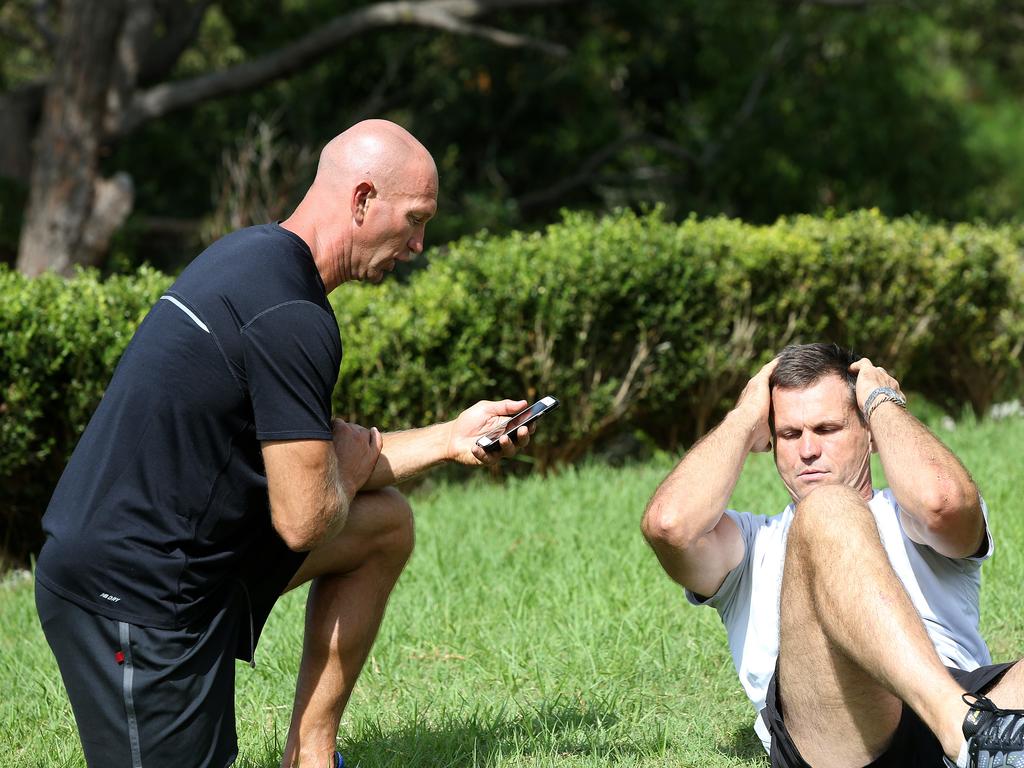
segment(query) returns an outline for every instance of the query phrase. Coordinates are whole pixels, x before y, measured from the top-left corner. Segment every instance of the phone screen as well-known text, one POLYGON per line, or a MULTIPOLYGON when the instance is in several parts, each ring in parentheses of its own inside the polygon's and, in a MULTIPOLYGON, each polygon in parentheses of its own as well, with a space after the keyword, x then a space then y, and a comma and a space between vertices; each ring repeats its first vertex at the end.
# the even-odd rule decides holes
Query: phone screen
POLYGON ((514 415, 500 428, 488 434, 487 437, 493 440, 497 440, 501 435, 515 432, 521 426, 527 423, 540 414, 554 407, 558 403, 553 398, 547 397, 541 399, 522 411, 514 415))

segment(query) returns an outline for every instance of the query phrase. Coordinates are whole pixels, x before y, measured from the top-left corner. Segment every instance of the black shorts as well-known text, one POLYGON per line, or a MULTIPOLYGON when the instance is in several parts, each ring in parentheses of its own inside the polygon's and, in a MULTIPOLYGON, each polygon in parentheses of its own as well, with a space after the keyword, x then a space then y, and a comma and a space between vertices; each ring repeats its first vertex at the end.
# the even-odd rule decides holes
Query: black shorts
POLYGON ((291 552, 269 523, 257 542, 249 552, 236 586, 244 600, 243 608, 249 625, 240 632, 235 650, 235 658, 255 664, 255 650, 259 637, 273 607, 290 581, 307 557, 308 552, 291 552))
POLYGON ((87 764, 93 768, 163 768, 222 768, 235 762, 237 751, 234 708, 235 657, 252 662, 257 639, 273 605, 307 554, 291 553, 279 539, 266 541, 262 557, 248 560, 255 565, 224 590, 224 598, 213 613, 186 629, 170 630, 140 626, 96 615, 36 584, 36 603, 44 633, 56 659, 74 712, 87 764))
MULTIPOLYGON (((901 718, 891 743, 886 752, 871 763, 867 768, 941 768, 943 764, 943 753, 937 738, 911 708, 904 705, 901 718)), ((784 723, 779 696, 776 671, 771 680, 767 692, 765 708, 761 714, 772 736, 771 753, 771 768, 810 768, 793 742, 784 723)), ((1017 662, 1009 662, 981 667, 969 672, 949 667, 949 672, 968 693, 982 694, 996 684, 1005 672, 1017 662)))

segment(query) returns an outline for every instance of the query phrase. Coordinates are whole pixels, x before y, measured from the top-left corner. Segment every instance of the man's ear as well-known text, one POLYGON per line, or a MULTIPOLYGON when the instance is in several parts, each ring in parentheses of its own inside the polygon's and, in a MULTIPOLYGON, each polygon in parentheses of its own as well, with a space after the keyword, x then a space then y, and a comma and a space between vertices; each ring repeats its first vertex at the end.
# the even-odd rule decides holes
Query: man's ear
POLYGON ((351 207, 354 222, 358 225, 363 225, 368 207, 369 200, 374 196, 375 190, 373 184, 367 181, 363 181, 358 184, 353 191, 351 207))

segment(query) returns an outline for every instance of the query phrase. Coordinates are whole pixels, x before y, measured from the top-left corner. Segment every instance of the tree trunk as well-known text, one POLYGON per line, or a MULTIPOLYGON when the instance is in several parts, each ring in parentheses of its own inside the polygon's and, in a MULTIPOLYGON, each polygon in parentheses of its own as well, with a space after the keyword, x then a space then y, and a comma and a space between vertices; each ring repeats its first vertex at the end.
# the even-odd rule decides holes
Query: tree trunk
POLYGON ((63 5, 61 34, 54 57, 57 67, 47 88, 41 124, 34 149, 30 195, 20 241, 17 267, 23 274, 36 275, 51 269, 67 275, 75 264, 95 264, 102 257, 113 231, 122 223, 131 206, 131 183, 123 174, 110 181, 100 178, 99 166, 108 93, 114 72, 117 44, 125 16, 124 0, 69 0, 63 5))
POLYGON ((41 120, 31 153, 26 140, 38 114, 40 85, 0 96, 0 134, 7 142, 0 152, 0 174, 29 181, 30 191, 19 244, 17 270, 32 276, 51 270, 69 275, 76 265, 98 265, 105 256, 111 237, 132 210, 133 198, 131 178, 121 172, 110 179, 100 178, 99 160, 108 142, 129 134, 141 124, 208 99, 252 89, 305 68, 361 31, 393 26, 421 26, 484 39, 501 46, 536 48, 552 55, 566 55, 563 47, 530 37, 481 26, 469 22, 498 10, 562 4, 573 0, 397 0, 376 3, 343 13, 274 51, 223 70, 187 79, 162 82, 193 37, 211 0, 65 0, 60 4, 61 31, 54 55, 55 70, 46 87, 41 120))

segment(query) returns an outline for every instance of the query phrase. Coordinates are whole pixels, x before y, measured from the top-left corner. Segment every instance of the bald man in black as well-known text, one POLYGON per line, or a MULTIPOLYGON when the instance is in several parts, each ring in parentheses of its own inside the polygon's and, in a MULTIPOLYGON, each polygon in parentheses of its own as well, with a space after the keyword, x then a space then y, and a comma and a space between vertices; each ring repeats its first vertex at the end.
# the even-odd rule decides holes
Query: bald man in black
MULTIPOLYGON (((287 220, 233 232, 204 250, 157 302, 137 330, 56 489, 43 521, 47 537, 38 561, 36 597, 43 628, 58 661, 90 766, 227 766, 238 756, 233 709, 234 657, 255 663, 256 640, 274 603, 282 593, 311 581, 302 659, 282 767, 341 765, 335 746, 340 717, 379 627, 391 591, 413 548, 413 517, 408 502, 392 485, 445 461, 481 466, 514 454, 518 447, 503 436, 500 453, 485 453, 474 441, 526 404, 512 400, 478 402, 449 423, 389 434, 331 418, 331 399, 343 354, 339 330, 327 294, 351 279, 377 282, 397 264, 422 252, 425 224, 436 213, 437 171, 429 152, 405 130, 387 121, 369 120, 352 127, 325 146, 313 184, 287 220)), ((528 443, 529 430, 521 429, 517 446, 528 443)))

